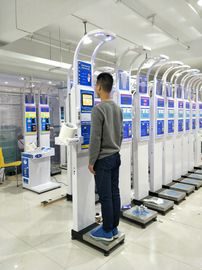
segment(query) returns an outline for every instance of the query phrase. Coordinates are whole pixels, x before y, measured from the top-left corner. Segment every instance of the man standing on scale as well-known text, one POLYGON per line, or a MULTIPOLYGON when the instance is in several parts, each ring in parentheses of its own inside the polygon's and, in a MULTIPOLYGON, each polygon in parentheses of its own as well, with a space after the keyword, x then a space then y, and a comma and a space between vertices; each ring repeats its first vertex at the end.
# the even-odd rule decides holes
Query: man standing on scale
POLYGON ((91 232, 91 237, 98 240, 112 241, 113 239, 118 237, 118 229, 120 214, 120 205, 121 207, 119 188, 119 169, 121 162, 119 153, 122 141, 123 133, 123 122, 122 111, 110 97, 113 84, 113 78, 111 74, 107 73, 101 73, 97 78, 96 87, 95 89, 97 94, 101 99, 101 103, 95 106, 92 111, 91 120, 92 121, 91 128, 91 134, 89 152, 89 165, 88 167, 91 173, 95 175, 95 180, 100 202, 103 221, 103 224, 91 232))

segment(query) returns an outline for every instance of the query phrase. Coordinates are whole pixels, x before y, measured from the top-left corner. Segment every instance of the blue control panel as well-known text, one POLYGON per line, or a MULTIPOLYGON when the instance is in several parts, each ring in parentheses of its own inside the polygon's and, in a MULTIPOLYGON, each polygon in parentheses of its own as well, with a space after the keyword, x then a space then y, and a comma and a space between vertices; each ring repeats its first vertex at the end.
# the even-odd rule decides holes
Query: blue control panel
POLYGON ((127 140, 132 138, 132 95, 130 94, 121 93, 120 96, 120 106, 122 110, 123 116, 123 139, 126 140, 127 140))
POLYGON ((196 104, 194 104, 196 103, 192 104, 192 129, 195 130, 196 128, 196 104))
POLYGON ((36 132, 37 127, 36 129, 37 124, 36 119, 36 107, 34 106, 30 106, 26 105, 25 108, 25 123, 26 133, 36 133, 36 132))
POLYGON ((89 121, 81 121, 81 135, 83 138, 83 140, 81 148, 84 149, 88 149, 89 147, 90 142, 90 138, 91 122, 89 121))
POLYGON ((202 104, 199 104, 199 128, 202 129, 202 104))
POLYGON ((184 128, 183 122, 184 120, 183 121, 184 113, 184 108, 183 110, 184 106, 184 102, 182 101, 178 101, 178 132, 183 132, 184 128))
POLYGON ((156 115, 156 132, 157 136, 163 135, 164 133, 164 115, 165 113, 164 108, 165 104, 164 99, 160 98, 157 98, 157 102, 156 115))
MULTIPOLYGON (((90 90, 80 90, 80 100, 81 114, 83 114, 86 118, 85 122, 84 120, 81 121, 81 136, 83 137, 83 141, 81 147, 82 150, 88 149, 89 147, 90 141, 90 137, 91 123, 90 118, 91 112, 93 108, 94 104, 94 91, 90 90)), ((84 118, 82 116, 81 119, 83 119, 84 118)))
POLYGON ((26 157, 22 157, 22 174, 23 182, 27 184, 29 183, 29 159, 26 157))
POLYGON ((81 113, 89 113, 91 112, 94 105, 94 91, 86 90, 80 90, 81 104, 81 113))
POLYGON ((150 102, 149 97, 145 96, 141 96, 140 101, 140 135, 143 139, 144 138, 149 136, 150 122, 150 102))
POLYGON ((190 102, 186 101, 185 106, 186 108, 186 112, 185 117, 186 117, 185 124, 185 130, 188 131, 190 130, 190 102))
POLYGON ((174 100, 170 99, 168 99, 168 134, 173 134, 174 132, 174 100))

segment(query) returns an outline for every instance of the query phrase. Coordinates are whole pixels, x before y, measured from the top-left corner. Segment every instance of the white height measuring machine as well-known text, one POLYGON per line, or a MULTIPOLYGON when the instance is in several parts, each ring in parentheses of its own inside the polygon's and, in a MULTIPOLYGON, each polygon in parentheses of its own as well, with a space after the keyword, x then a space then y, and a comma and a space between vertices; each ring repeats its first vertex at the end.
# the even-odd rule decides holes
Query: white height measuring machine
POLYGON ((131 167, 132 147, 132 104, 131 81, 130 82, 131 75, 131 71, 132 67, 135 62, 145 51, 142 47, 138 47, 140 48, 128 49, 126 50, 117 61, 116 80, 116 90, 113 97, 115 101, 120 107, 122 109, 123 119, 123 140, 120 153, 121 155, 121 164, 119 173, 119 177, 120 181, 119 182, 121 202, 121 207, 127 205, 131 205, 131 171, 132 171, 131 167), (127 61, 127 65, 125 62, 126 57, 131 53, 134 54, 131 61, 127 61))
POLYGON ((173 146, 174 124, 174 116, 175 112, 174 105, 174 101, 172 87, 172 83, 169 81, 167 79, 170 73, 174 73, 184 69, 188 67, 179 63, 179 66, 171 67, 164 73, 162 77, 163 85, 163 94, 165 101, 165 125, 164 132, 165 134, 163 140, 163 158, 162 163, 163 161, 162 168, 162 181, 164 185, 168 184, 172 181, 173 177, 173 164, 172 160, 173 156, 173 146))
MULTIPOLYGON (((164 81, 162 79, 158 79, 159 74, 162 68, 166 66, 173 68, 177 65, 178 66, 183 64, 181 62, 173 61, 168 61, 161 64, 157 69, 154 76, 154 80, 152 93, 151 106, 151 112, 150 145, 150 173, 151 191, 154 192, 162 188, 163 182, 163 158, 164 154, 163 151, 165 143, 165 125, 167 124, 166 120, 166 107, 165 103, 167 98, 163 92, 164 81)), ((172 97, 170 97, 169 104, 167 104, 171 107, 168 112, 170 112, 174 109, 173 101, 171 101, 172 97)), ((173 122, 171 118, 169 121, 169 128, 172 128, 173 122)), ((170 153, 165 152, 165 155, 169 155, 170 153)), ((168 116, 172 118, 172 114, 171 113, 168 116)), ((170 174, 170 181, 172 181, 172 177, 170 174)), ((163 74, 167 74, 167 69, 163 74)), ((168 89, 172 94, 172 90, 167 88, 168 89)), ((168 143, 171 141, 169 139, 168 143)))
POLYGON ((94 96, 93 79, 92 77, 94 64, 97 53, 102 45, 114 39, 116 37, 113 33, 103 30, 95 30, 86 34, 80 41, 75 51, 73 64, 74 70, 74 82, 73 87, 71 90, 71 123, 77 127, 77 134, 79 141, 77 145, 73 143, 71 151, 71 156, 72 166, 71 170, 72 174, 73 216, 73 223, 72 238, 90 244, 99 248, 103 251, 108 254, 108 252, 120 243, 124 241, 124 234, 121 234, 118 239, 111 242, 104 243, 91 238, 89 234, 91 230, 97 226, 95 223, 95 184, 93 175, 88 171, 88 164, 89 160, 88 155, 88 149, 90 141, 91 113, 94 103, 94 96), (82 50, 87 42, 92 44, 91 48, 93 47, 90 62, 84 62, 79 59, 81 50, 82 50))

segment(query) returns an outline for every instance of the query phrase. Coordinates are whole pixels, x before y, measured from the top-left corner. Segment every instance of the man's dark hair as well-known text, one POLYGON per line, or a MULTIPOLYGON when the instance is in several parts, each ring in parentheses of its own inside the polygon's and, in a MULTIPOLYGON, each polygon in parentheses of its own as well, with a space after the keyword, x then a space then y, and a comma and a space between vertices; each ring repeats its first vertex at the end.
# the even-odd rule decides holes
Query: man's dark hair
POLYGON ((104 72, 100 74, 99 74, 97 78, 97 84, 99 84, 104 91, 108 93, 110 93, 112 89, 113 83, 113 78, 111 74, 109 73, 104 72))

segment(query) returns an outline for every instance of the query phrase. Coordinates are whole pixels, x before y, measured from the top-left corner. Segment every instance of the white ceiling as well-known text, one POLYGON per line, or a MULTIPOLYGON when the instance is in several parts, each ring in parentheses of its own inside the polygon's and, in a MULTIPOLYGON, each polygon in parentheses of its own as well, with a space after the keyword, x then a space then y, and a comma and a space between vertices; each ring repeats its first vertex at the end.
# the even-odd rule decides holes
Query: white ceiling
MULTIPOLYGON (((79 0, 75 1, 71 0, 43 0, 50 5, 44 5, 43 1, 36 0, 36 1, 27 0, 25 1, 18 1, 17 12, 18 21, 21 27, 20 28, 26 29, 27 33, 17 30, 18 35, 16 35, 16 26, 10 23, 7 28, 2 26, 7 26, 4 11, 4 21, 0 28, 0 41, 10 43, 3 48, 13 51, 65 62, 72 63, 73 53, 78 42, 84 33, 83 19, 87 21, 87 31, 99 28, 103 28, 112 31, 117 34, 117 39, 105 45, 99 54, 97 62, 99 66, 105 65, 112 65, 116 62, 118 57, 128 48, 132 48, 136 45, 141 45, 146 46, 152 49, 151 55, 166 54, 173 60, 179 60, 196 68, 202 69, 202 8, 196 5, 197 0, 108 0, 79 0), (38 15, 34 16, 36 10, 38 15), (190 7, 190 3, 195 10, 190 7)), ((9 10, 12 0, 2 0, 0 3, 0 13, 3 12, 1 7, 2 3, 7 7, 5 10, 9 10)), ((84 52, 85 56, 90 52, 90 45, 84 52)), ((4 62, 4 64, 7 73, 9 69, 4 62)))

